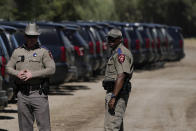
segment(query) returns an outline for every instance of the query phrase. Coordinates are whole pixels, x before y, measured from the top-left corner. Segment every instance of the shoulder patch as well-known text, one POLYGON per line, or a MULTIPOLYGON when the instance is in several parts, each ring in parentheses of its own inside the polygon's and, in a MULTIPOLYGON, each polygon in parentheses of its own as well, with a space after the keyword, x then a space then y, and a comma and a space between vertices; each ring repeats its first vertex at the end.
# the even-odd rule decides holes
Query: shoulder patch
POLYGON ((120 48, 117 49, 118 57, 118 62, 122 64, 125 60, 125 56, 126 55, 122 54, 122 49, 120 48))
POLYGON ((120 54, 119 56, 118 54, 118 59, 119 63, 121 63, 122 64, 125 60, 125 55, 124 54, 120 54))

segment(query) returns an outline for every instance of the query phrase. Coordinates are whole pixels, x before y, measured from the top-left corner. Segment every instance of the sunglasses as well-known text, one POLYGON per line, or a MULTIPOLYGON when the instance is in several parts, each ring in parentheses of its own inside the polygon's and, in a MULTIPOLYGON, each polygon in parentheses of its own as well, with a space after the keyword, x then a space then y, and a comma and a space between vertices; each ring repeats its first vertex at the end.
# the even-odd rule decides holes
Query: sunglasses
POLYGON ((38 36, 30 35, 26 35, 26 37, 30 39, 33 38, 38 38, 38 36))
POLYGON ((108 43, 109 42, 116 42, 114 41, 118 38, 116 38, 109 36, 107 38, 108 43))

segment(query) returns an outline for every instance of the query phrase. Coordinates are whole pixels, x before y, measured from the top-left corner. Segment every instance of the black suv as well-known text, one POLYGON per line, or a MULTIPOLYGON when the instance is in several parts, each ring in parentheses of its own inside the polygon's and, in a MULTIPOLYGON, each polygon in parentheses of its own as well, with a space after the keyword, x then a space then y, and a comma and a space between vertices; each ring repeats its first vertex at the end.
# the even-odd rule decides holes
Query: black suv
POLYGON ((98 55, 96 51, 96 42, 91 31, 90 30, 90 26, 88 24, 84 24, 78 23, 76 24, 79 25, 81 29, 79 31, 80 34, 84 39, 85 40, 89 47, 89 54, 90 64, 92 68, 92 71, 95 72, 98 70, 100 64, 99 62, 98 55))
POLYGON ((39 39, 42 45, 49 49, 52 53, 54 60, 56 64, 56 69, 55 76, 54 74, 51 78, 51 83, 58 83, 65 82, 69 81, 75 77, 77 77, 77 69, 75 65, 74 48, 72 44, 70 43, 69 39, 65 36, 64 31, 64 26, 61 24, 49 22, 37 22, 37 23, 39 27, 39 31, 41 32, 41 36, 40 34, 39 39))
POLYGON ((0 110, 3 110, 5 106, 6 108, 8 101, 8 97, 5 90, 3 90, 3 83, 4 79, 3 78, 5 74, 5 66, 6 62, 4 56, 4 54, 1 48, 0 49, 0 110))
POLYGON ((149 27, 151 28, 149 28, 151 35, 153 39, 153 43, 152 47, 153 45, 153 50, 156 55, 155 63, 156 62, 158 62, 163 61, 164 57, 163 56, 163 52, 161 44, 160 38, 157 31, 156 26, 153 24, 149 24, 149 27))
POLYGON ((78 22, 78 25, 82 26, 87 25, 85 26, 89 26, 89 33, 93 36, 95 43, 92 44, 94 45, 96 50, 95 49, 96 53, 96 58, 99 62, 98 61, 99 65, 98 68, 95 73, 96 74, 100 74, 100 71, 102 71, 106 63, 106 58, 105 60, 104 55, 103 42, 100 35, 98 31, 98 28, 100 28, 96 23, 84 22, 78 22))
POLYGON ((4 28, 0 26, 0 49, 2 53, 1 60, 1 75, 3 79, 3 84, 2 86, 4 90, 6 90, 8 98, 8 100, 11 100, 13 95, 13 88, 10 83, 10 77, 5 71, 5 66, 7 63, 10 57, 10 55, 9 51, 7 47, 10 43, 8 43, 8 41, 5 32, 6 34, 5 28, 4 28))
POLYGON ((63 24, 65 25, 65 29, 63 31, 65 35, 69 39, 71 43, 74 47, 75 53, 75 64, 77 68, 78 75, 78 79, 88 80, 92 74, 92 66, 90 65, 89 48, 88 44, 87 43, 80 34, 79 31, 81 30, 80 26, 73 24, 63 24))
POLYGON ((175 59, 175 54, 173 44, 172 42, 173 40, 172 36, 169 34, 168 30, 168 26, 167 25, 163 25, 161 28, 161 32, 162 32, 164 38, 165 44, 167 55, 166 59, 164 60, 169 61, 171 61, 175 59))
POLYGON ((182 59, 185 55, 184 50, 184 39, 182 33, 181 34, 182 28, 180 27, 174 26, 170 26, 169 28, 168 26, 168 31, 171 36, 172 36, 172 41, 173 49, 175 54, 175 58, 172 60, 178 60, 182 59))
POLYGON ((149 31, 149 29, 147 25, 146 24, 138 23, 134 23, 134 24, 137 28, 137 29, 139 32, 141 36, 145 46, 145 53, 146 57, 145 62, 147 64, 152 63, 155 57, 154 52, 153 54, 152 43, 152 37, 149 31))

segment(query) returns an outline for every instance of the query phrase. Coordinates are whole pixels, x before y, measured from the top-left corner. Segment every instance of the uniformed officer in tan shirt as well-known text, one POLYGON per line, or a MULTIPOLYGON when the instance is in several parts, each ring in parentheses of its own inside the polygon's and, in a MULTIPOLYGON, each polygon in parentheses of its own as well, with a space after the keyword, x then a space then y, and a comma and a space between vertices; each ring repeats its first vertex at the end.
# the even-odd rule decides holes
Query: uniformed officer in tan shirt
POLYGON ((47 92, 48 77, 55 73, 55 64, 51 52, 45 48, 41 47, 38 43, 38 36, 41 34, 38 32, 38 28, 35 23, 31 23, 26 26, 25 32, 25 37, 26 43, 22 46, 14 50, 14 51, 6 67, 6 71, 11 75, 16 77, 15 83, 19 91, 17 95, 18 101, 18 115, 19 127, 20 131, 33 131, 33 124, 36 118, 37 125, 40 131, 50 131, 50 123, 49 108, 47 92))
POLYGON ((132 76, 133 70, 133 58, 131 53, 122 43, 122 34, 120 30, 116 29, 112 29, 112 30, 108 32, 107 36, 108 42, 108 46, 112 48, 112 52, 107 64, 104 81, 103 82, 103 86, 106 91, 106 97, 105 102, 106 100, 105 111, 104 130, 107 131, 123 131, 123 118, 126 108, 129 96, 129 94, 131 90, 131 85, 130 80, 132 76))

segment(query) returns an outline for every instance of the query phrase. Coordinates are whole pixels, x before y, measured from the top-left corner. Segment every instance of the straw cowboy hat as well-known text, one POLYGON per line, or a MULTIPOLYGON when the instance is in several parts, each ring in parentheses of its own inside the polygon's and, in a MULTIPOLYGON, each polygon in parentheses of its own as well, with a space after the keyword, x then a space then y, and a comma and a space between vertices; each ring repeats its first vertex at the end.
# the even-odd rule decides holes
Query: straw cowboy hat
POLYGON ((30 23, 26 26, 25 30, 25 34, 28 35, 36 36, 40 35, 40 32, 38 30, 38 26, 34 23, 30 23))

